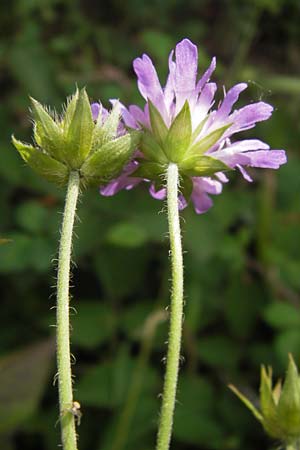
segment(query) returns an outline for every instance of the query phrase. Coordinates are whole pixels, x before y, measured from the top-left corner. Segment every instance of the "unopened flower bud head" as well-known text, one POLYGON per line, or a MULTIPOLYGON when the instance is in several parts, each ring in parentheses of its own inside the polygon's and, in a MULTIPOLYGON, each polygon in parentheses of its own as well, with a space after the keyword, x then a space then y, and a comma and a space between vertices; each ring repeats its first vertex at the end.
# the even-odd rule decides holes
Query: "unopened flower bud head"
POLYGON ((25 144, 12 137, 12 142, 25 162, 34 170, 44 178, 59 185, 66 185, 70 172, 75 171, 79 173, 82 187, 106 183, 118 175, 130 158, 139 140, 139 133, 135 131, 128 133, 120 121, 120 112, 119 103, 116 102, 110 113, 100 104, 91 105, 85 89, 77 90, 69 100, 62 116, 50 112, 37 101, 31 98, 34 127, 34 145, 25 144))
POLYGON ((233 385, 228 386, 240 399, 248 408, 262 425, 269 436, 281 441, 286 445, 296 449, 300 444, 300 379, 297 367, 291 355, 289 355, 289 361, 285 380, 283 386, 280 379, 273 388, 272 373, 272 367, 265 368, 263 365, 261 369, 260 394, 260 411, 233 385))

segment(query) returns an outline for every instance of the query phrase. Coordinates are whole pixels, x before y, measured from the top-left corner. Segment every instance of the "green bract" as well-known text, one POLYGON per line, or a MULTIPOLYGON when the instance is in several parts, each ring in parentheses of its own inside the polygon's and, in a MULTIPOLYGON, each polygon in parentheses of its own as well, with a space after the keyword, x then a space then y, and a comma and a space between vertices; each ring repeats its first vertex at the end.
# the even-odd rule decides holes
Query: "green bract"
POLYGON ((263 365, 261 369, 260 394, 260 411, 238 390, 230 384, 230 388, 251 411, 256 418, 260 421, 266 431, 272 438, 279 439, 286 444, 295 445, 300 443, 300 379, 296 365, 291 355, 289 355, 289 362, 286 377, 283 386, 280 379, 273 388, 272 375, 272 367, 265 368, 263 365))
POLYGON ((192 125, 190 109, 188 102, 186 101, 181 110, 177 115, 168 129, 160 113, 154 105, 148 99, 151 130, 144 128, 140 144, 140 148, 144 156, 144 159, 139 160, 139 166, 137 170, 133 175, 154 181, 158 188, 162 181, 167 167, 170 162, 177 163, 182 180, 181 186, 187 196, 190 190, 190 177, 197 176, 211 176, 218 172, 232 169, 221 161, 205 154, 207 150, 217 143, 224 133, 232 125, 230 124, 217 129, 202 139, 196 140, 204 125, 207 120, 202 121, 196 130, 192 131, 192 125))
POLYGON ((69 101, 62 117, 49 113, 39 102, 31 98, 34 124, 34 137, 35 145, 26 144, 12 137, 12 142, 25 162, 34 170, 46 179, 59 185, 63 185, 67 183, 71 171, 78 171, 80 176, 82 186, 107 183, 120 172, 131 156, 138 143, 140 133, 136 131, 117 137, 117 131, 120 120, 119 106, 117 102, 108 117, 104 120, 100 112, 97 121, 93 120, 90 102, 85 89, 76 91, 69 101))

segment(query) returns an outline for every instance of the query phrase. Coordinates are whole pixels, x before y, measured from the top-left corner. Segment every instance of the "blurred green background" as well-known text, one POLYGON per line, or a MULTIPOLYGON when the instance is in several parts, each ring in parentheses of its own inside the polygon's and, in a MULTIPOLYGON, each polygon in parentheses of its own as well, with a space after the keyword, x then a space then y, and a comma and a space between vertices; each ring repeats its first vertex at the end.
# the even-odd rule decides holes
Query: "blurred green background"
MULTIPOLYGON (((54 450, 59 444, 57 389, 52 384, 55 373, 54 346, 55 262, 64 192, 41 180, 25 166, 9 142, 12 131, 21 139, 30 139, 31 129, 28 94, 58 108, 74 90, 75 84, 86 86, 93 101, 101 99, 107 107, 109 98, 120 98, 125 103, 141 103, 131 65, 133 58, 145 52, 152 56, 163 81, 167 73, 167 55, 180 39, 187 36, 198 45, 200 72, 204 71, 213 55, 218 57, 218 66, 214 79, 228 87, 238 81, 249 81, 249 87, 240 104, 261 99, 276 106, 273 118, 247 134, 267 141, 274 148, 287 149, 289 162, 277 172, 254 170, 255 183, 249 184, 238 174, 233 174, 222 195, 214 199, 214 207, 205 215, 197 216, 191 208, 184 211, 183 231, 185 248, 186 300, 183 353, 172 450, 272 449, 279 445, 268 441, 260 427, 228 389, 227 382, 233 382, 255 402, 261 363, 273 365, 276 376, 283 376, 289 351, 300 361, 300 83, 300 4, 298 0, 151 0, 103 1, 89 0, 14 0, 0 5, 0 96, 1 150, 0 237, 12 239, 0 248, 1 315, 0 338, 0 444, 1 450, 54 450)), ((79 430, 79 450, 153 450, 162 387, 163 359, 166 353, 167 326, 165 309, 169 301, 168 239, 163 204, 150 198, 144 186, 129 192, 123 192, 112 198, 101 198, 96 189, 83 194, 79 205, 74 252, 72 303, 77 312, 72 315, 72 349, 77 361, 73 368, 75 375, 75 397, 82 405, 83 417, 79 430)))

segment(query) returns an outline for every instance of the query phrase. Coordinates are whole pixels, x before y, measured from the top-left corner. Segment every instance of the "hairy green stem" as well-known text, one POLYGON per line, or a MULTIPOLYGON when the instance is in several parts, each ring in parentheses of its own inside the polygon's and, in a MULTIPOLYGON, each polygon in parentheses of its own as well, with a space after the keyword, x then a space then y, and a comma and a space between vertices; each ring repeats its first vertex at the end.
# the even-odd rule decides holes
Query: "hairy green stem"
POLYGON ((167 198, 168 216, 169 234, 171 254, 172 280, 170 322, 166 368, 161 411, 156 450, 168 450, 170 445, 172 430, 175 405, 180 356, 182 330, 183 308, 183 260, 181 239, 180 222, 178 206, 178 192, 179 176, 177 164, 170 163, 167 170, 167 198))
POLYGON ((69 302, 69 287, 73 229, 80 181, 78 172, 71 172, 69 178, 62 225, 59 251, 57 285, 57 355, 58 377, 59 397, 61 430, 62 444, 63 450, 76 450, 77 446, 74 414, 72 414, 73 399, 72 382, 70 344, 69 302))

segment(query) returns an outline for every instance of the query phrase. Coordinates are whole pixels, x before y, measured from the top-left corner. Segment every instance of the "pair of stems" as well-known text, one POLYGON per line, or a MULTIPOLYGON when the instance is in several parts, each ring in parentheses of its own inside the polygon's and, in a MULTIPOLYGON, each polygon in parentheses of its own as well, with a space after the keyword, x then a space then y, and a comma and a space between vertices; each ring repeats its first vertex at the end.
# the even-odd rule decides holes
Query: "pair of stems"
MULTIPOLYGON (((72 386, 70 341, 69 302, 69 287, 73 229, 80 184, 80 178, 78 172, 70 172, 65 205, 61 233, 59 252, 57 288, 57 359, 61 432, 63 450, 77 450, 77 444, 72 386)), ((172 277, 170 322, 166 368, 156 450, 168 450, 170 445, 175 405, 181 346, 183 307, 183 262, 179 213, 178 208, 178 197, 179 175, 177 164, 170 163, 167 170, 167 196, 168 218, 171 258, 172 277)))

